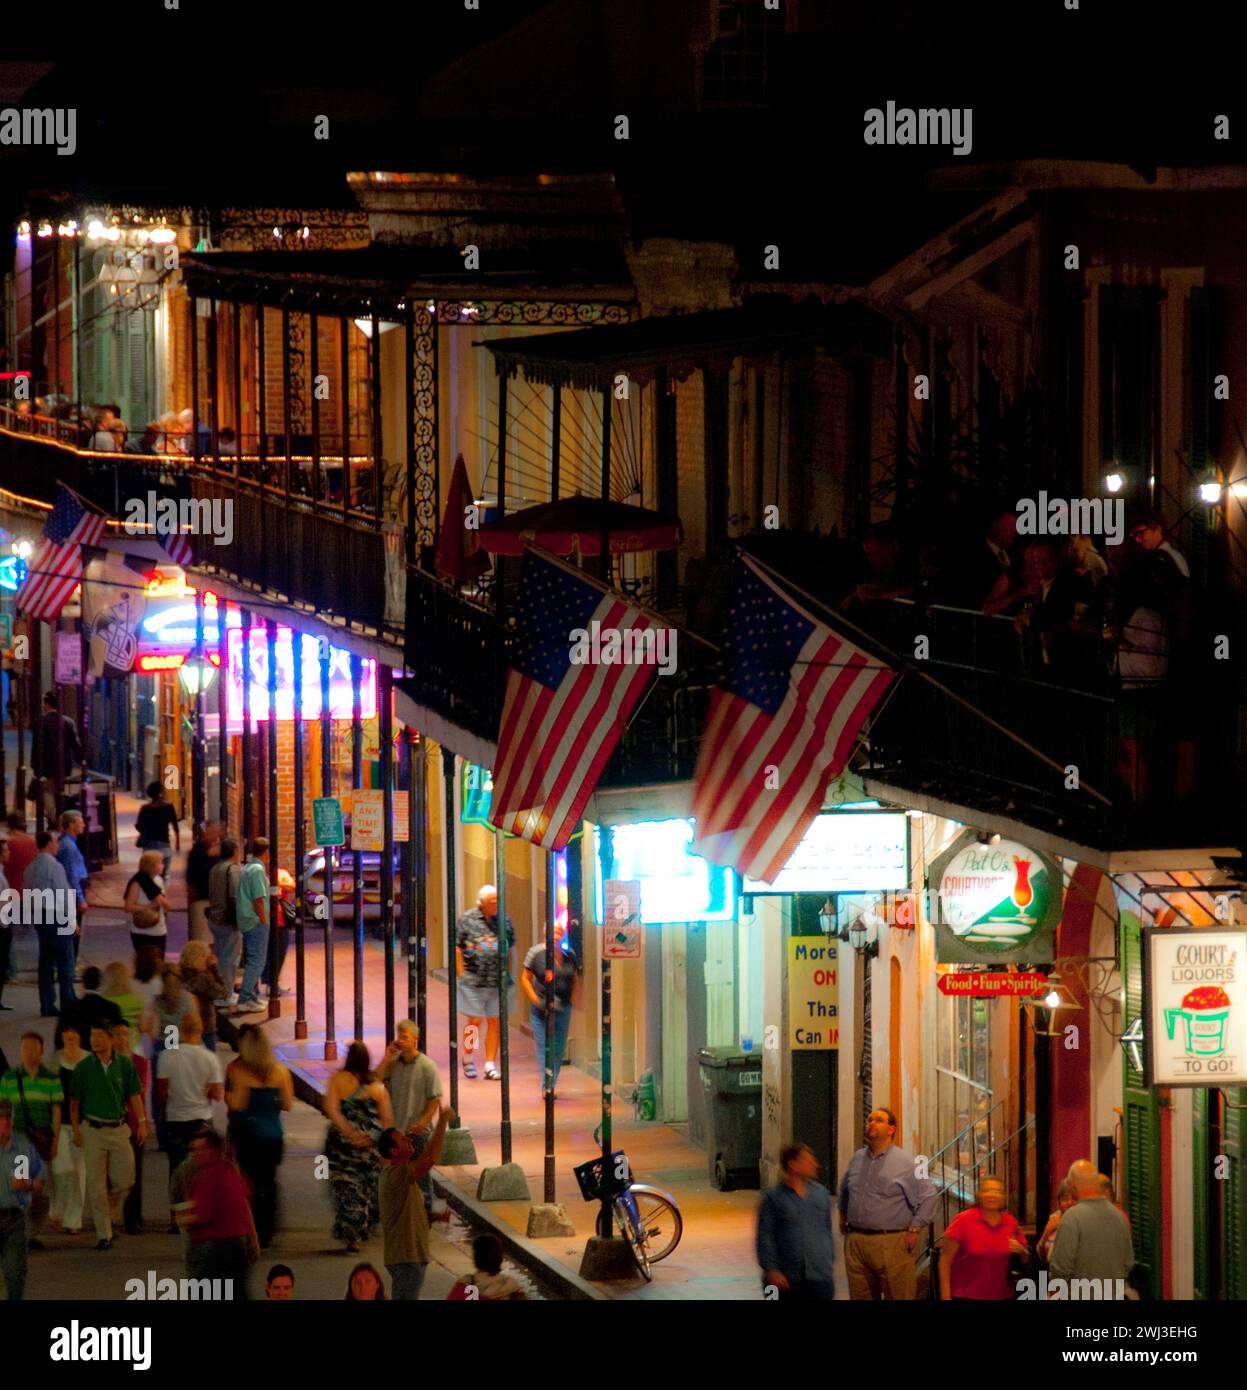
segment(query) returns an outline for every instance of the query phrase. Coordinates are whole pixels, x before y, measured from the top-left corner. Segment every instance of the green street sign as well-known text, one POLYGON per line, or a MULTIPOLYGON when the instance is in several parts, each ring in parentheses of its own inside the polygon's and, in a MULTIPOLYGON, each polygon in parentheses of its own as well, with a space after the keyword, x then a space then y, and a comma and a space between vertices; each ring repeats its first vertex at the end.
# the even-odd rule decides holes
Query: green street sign
POLYGON ((341 802, 338 798, 326 797, 313 799, 313 819, 315 844, 322 847, 339 847, 345 844, 343 817, 341 802))
POLYGON ((0 613, 0 650, 7 650, 13 646, 13 620, 11 615, 7 613, 0 613))
POLYGON ((461 823, 466 824, 489 824, 492 795, 492 775, 491 770, 465 761, 462 771, 461 823))

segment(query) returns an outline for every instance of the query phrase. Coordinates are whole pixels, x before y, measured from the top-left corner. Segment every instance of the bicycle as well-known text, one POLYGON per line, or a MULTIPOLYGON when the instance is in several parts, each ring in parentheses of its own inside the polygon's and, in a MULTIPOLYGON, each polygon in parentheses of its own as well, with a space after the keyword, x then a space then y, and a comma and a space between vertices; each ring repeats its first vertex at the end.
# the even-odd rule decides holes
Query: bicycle
POLYGON ((628 1245, 640 1274, 647 1282, 652 1281, 652 1266, 671 1254, 682 1238, 682 1217, 672 1194, 650 1185, 634 1183, 625 1152, 616 1150, 610 1156, 606 1173, 602 1156, 573 1169, 585 1201, 609 1202, 610 1207, 599 1212, 596 1224, 597 1235, 604 1237, 611 1235, 612 1221, 628 1245))

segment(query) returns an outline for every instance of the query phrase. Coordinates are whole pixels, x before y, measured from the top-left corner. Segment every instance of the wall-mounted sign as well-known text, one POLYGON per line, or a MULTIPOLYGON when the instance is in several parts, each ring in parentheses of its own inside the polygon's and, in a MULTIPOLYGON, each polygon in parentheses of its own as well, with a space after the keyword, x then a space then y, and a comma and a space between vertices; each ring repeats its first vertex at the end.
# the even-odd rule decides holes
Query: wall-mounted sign
POLYGON ((757 895, 808 892, 842 892, 900 890, 909 889, 908 817, 904 812, 832 811, 817 816, 773 883, 744 878, 741 892, 757 895))
MULTIPOLYGON (((251 684, 250 701, 253 720, 268 720, 268 636, 264 626, 253 626, 250 631, 251 684)), ((350 651, 330 645, 330 716, 337 721, 352 719, 352 689, 350 671, 350 651)), ((293 633, 289 627, 277 627, 277 720, 293 720, 293 633)), ((302 646, 303 714, 305 721, 321 717, 320 653, 317 638, 305 635, 302 646)), ((229 627, 227 634, 228 686, 228 720, 240 728, 243 716, 242 664, 243 634, 241 628, 229 627)), ((365 659, 362 663, 361 718, 372 719, 377 712, 375 660, 365 659)))
POLYGON ((396 790, 393 794, 393 817, 394 823, 393 836, 395 843, 401 843, 409 841, 409 793, 404 790, 396 790))
POLYGON ((1144 931, 1144 1046, 1146 1083, 1155 1086, 1247 1086, 1247 930, 1162 928, 1144 931))
POLYGON ((82 641, 78 632, 58 632, 56 636, 55 665, 55 677, 57 685, 78 685, 82 680, 82 641))
POLYGON ((0 560, 0 588, 16 593, 25 581, 27 570, 26 560, 18 556, 7 556, 0 560))
POLYGON ((937 986, 942 993, 949 996, 990 997, 1008 996, 1025 997, 1049 990, 1048 976, 1039 972, 1025 972, 1007 973, 970 971, 945 973, 938 977, 937 986))
POLYGON ((1063 884, 1060 866, 1050 857, 1012 840, 1001 840, 994 844, 980 844, 975 833, 969 831, 931 865, 930 885, 934 892, 937 959, 938 963, 1046 965, 1054 959, 1056 923, 1060 917, 1063 900, 1063 884))
POLYGON ((313 824, 315 844, 322 847, 338 847, 344 845, 345 841, 342 808, 341 803, 337 798, 323 797, 313 799, 313 824))
MULTIPOLYGON (((735 875, 731 869, 711 865, 692 852, 693 820, 686 818, 642 822, 609 827, 612 855, 609 869, 613 878, 640 880, 641 890, 641 921, 646 924, 734 919, 736 910, 735 875)), ((604 921, 601 879, 595 874, 595 903, 597 920, 604 921)), ((601 865, 602 828, 595 830, 596 864, 601 865)))
POLYGON ((489 825, 493 785, 491 770, 465 760, 462 767, 461 823, 489 825))
POLYGON ((603 959, 636 959, 641 957, 641 886, 637 880, 607 880, 604 886, 605 914, 602 921, 603 939, 603 959))
POLYGON ((0 651, 7 654, 13 646, 13 620, 12 615, 5 613, 0 613, 0 651))
POLYGON ((384 791, 367 789, 355 789, 352 796, 351 815, 351 850, 383 851, 384 847, 384 791))
POLYGON ((788 946, 788 1030, 790 1047, 795 1050, 837 1050, 839 1039, 839 963, 840 942, 820 935, 789 938, 788 946))

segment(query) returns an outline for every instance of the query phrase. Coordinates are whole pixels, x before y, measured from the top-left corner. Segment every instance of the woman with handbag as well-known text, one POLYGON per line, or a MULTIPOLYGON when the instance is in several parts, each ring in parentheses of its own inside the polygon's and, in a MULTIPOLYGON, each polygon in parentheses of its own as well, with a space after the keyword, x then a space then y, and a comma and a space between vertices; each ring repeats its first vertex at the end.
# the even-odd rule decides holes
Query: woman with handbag
MULTIPOLYGON (((59 1074, 42 1065, 44 1042, 39 1033, 27 1032, 20 1039, 20 1064, 6 1071, 0 1079, 0 1099, 10 1101, 12 1108, 14 1132, 25 1137, 48 1166, 57 1155, 62 1115, 63 1093, 59 1074)), ((36 1250, 44 1248, 37 1238, 39 1223, 48 1206, 46 1196, 37 1201, 31 1210, 28 1247, 36 1250)))
POLYGON ((136 951, 146 945, 156 946, 163 958, 167 937, 166 909, 170 906, 165 894, 165 883, 161 874, 162 856, 158 850, 149 849, 140 856, 138 869, 128 882, 125 891, 124 906, 131 919, 131 941, 136 951))
POLYGON ((1003 1180, 986 1175, 979 1181, 975 1205, 962 1212, 950 1223, 943 1237, 939 1266, 940 1294, 942 1300, 1009 1300, 1015 1296, 1008 1274, 1011 1257, 1029 1258, 1029 1252, 1016 1219, 1006 1210, 1006 1190, 1003 1180))

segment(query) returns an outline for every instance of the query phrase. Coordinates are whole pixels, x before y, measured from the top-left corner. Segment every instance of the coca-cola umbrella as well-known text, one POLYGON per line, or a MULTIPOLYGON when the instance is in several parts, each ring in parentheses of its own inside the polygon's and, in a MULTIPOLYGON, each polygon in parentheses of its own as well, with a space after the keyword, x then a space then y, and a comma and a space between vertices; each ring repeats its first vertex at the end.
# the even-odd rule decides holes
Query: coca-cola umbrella
POLYGON ((683 538, 680 520, 648 509, 598 497, 577 495, 528 507, 480 527, 479 546, 494 554, 519 556, 530 543, 556 555, 600 556, 603 532, 608 533, 610 554, 617 554, 674 549, 683 538))

